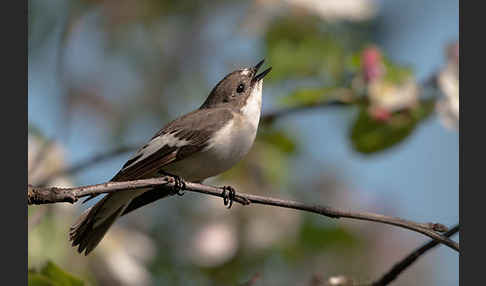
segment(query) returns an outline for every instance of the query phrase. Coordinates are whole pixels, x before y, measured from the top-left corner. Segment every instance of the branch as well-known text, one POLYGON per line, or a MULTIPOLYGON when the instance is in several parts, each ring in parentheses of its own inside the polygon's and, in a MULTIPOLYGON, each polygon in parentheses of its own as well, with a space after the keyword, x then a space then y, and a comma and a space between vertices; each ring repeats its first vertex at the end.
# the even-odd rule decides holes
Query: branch
POLYGON ((121 146, 108 152, 96 155, 91 158, 81 161, 78 163, 71 166, 71 167, 60 170, 53 172, 45 177, 39 184, 41 186, 47 185, 49 182, 57 177, 64 175, 70 175, 76 173, 93 165, 109 159, 127 152, 136 150, 138 147, 143 145, 141 144, 137 146, 121 146))
POLYGON ((345 102, 341 100, 334 100, 332 101, 326 101, 315 103, 305 104, 297 106, 284 108, 277 110, 265 113, 262 117, 262 122, 266 123, 270 123, 277 118, 278 118, 295 113, 303 111, 306 111, 314 109, 318 109, 326 107, 347 106, 351 104, 350 102, 345 102))
POLYGON ((333 96, 334 99, 330 100, 330 99, 318 102, 303 104, 296 106, 289 107, 265 113, 262 117, 262 123, 272 123, 276 119, 288 115, 299 112, 328 107, 339 107, 352 105, 358 103, 363 99, 354 95, 352 92, 346 89, 343 89, 333 96))
MULTIPOLYGON (((391 269, 378 280, 369 285, 374 286, 382 286, 387 285, 393 281, 406 269, 412 264, 422 255, 429 250, 438 245, 438 243, 436 240, 432 240, 418 248, 407 256, 402 260, 394 265, 391 269)), ((458 224, 452 228, 443 235, 446 237, 450 237, 459 231, 459 224, 458 224)))
MULTIPOLYGON (((436 223, 418 223, 399 218, 386 216, 378 214, 366 212, 356 212, 346 211, 318 205, 310 205, 294 201, 248 194, 235 192, 232 201, 237 202, 243 205, 249 205, 250 203, 268 205, 306 211, 322 215, 333 218, 348 218, 360 220, 379 222, 404 228, 421 233, 459 252, 459 244, 438 233, 448 230, 444 225, 436 223)), ((173 192, 174 188, 179 185, 173 177, 167 176, 158 178, 121 182, 109 182, 101 184, 70 188, 44 187, 34 187, 29 184, 28 191, 28 204, 44 204, 62 202, 66 202, 75 203, 79 198, 97 194, 108 193, 124 190, 134 190, 146 188, 157 188, 166 187, 168 192, 173 192)), ((225 189, 207 185, 189 182, 185 182, 181 180, 183 186, 181 190, 196 192, 228 199, 227 191, 225 189)))

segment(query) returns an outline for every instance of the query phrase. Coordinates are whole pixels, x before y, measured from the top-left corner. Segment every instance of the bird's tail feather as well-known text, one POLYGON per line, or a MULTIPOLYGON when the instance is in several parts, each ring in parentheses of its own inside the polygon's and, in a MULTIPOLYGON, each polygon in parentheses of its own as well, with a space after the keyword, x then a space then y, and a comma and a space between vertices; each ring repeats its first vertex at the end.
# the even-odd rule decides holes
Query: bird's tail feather
POLYGON ((86 210, 70 228, 69 237, 74 247, 79 245, 78 250, 79 254, 85 251, 85 255, 87 255, 97 246, 113 223, 123 212, 130 203, 133 197, 133 191, 128 191, 129 193, 120 192, 107 195, 92 207, 86 210))

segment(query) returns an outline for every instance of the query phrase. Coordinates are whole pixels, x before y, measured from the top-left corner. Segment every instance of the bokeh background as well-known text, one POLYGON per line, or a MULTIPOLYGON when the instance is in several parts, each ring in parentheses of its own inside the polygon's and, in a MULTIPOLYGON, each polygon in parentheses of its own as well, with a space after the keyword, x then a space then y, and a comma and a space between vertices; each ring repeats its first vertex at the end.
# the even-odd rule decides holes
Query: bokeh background
MULTIPOLYGON (((384 1, 362 0, 256 0, 249 1, 101 0, 29 0, 28 97, 29 135, 29 183, 37 185, 70 186, 100 183, 110 179, 137 148, 170 120, 199 107, 213 86, 226 74, 236 69, 253 65, 263 58, 273 69, 264 83, 263 114, 290 107, 298 110, 261 122, 258 138, 249 155, 232 170, 205 182, 216 185, 231 185, 243 192, 286 198, 359 211, 370 211, 425 222, 440 222, 450 226, 459 221, 459 183, 458 0, 402 0, 384 1)), ((29 206, 28 266, 38 277, 29 281, 32 285, 42 280, 40 271, 47 266, 62 269, 89 285, 246 285, 314 285, 323 285, 330 276, 344 275, 360 282, 368 282, 377 278, 412 250, 428 240, 419 234, 385 225, 344 219, 334 220, 297 211, 263 206, 224 208, 223 200, 190 193, 154 203, 120 219, 93 253, 86 257, 78 254, 68 241, 68 227, 89 204, 29 206)), ((459 261, 457 252, 439 246, 410 267, 393 285, 458 285, 459 261)))

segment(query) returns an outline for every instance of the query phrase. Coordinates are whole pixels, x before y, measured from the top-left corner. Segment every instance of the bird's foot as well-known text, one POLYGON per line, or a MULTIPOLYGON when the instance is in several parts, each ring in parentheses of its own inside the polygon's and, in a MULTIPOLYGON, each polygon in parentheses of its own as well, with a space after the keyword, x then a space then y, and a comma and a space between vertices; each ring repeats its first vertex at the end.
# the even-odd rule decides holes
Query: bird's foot
POLYGON ((174 194, 178 194, 176 195, 182 196, 184 195, 184 191, 186 187, 186 185, 184 181, 180 176, 170 174, 163 172, 165 173, 161 173, 161 175, 164 175, 173 177, 174 181, 174 186, 172 187, 173 193, 174 194))
POLYGON ((184 195, 184 191, 186 187, 186 185, 184 181, 180 176, 172 175, 175 181, 174 187, 174 191, 176 195, 182 196, 184 195))
POLYGON ((228 209, 230 209, 234 201, 236 192, 234 188, 230 186, 225 186, 221 189, 223 189, 222 196, 224 201, 224 205, 227 206, 228 209))
POLYGON ((174 194, 178 194, 176 195, 182 196, 184 195, 184 191, 186 187, 186 185, 182 177, 168 173, 162 170, 159 170, 158 173, 159 175, 164 176, 168 176, 173 177, 174 181, 174 186, 172 187, 173 193, 174 194))

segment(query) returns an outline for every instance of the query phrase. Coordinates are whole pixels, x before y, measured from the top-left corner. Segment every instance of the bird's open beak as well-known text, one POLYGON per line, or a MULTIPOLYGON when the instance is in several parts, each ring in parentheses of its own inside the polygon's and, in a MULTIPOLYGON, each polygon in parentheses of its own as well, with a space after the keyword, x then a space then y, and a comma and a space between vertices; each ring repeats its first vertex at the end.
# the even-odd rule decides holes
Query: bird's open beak
POLYGON ((257 74, 257 73, 259 69, 263 64, 265 60, 263 59, 257 64, 253 67, 253 75, 254 73, 253 81, 257 82, 258 81, 262 79, 271 71, 272 67, 270 67, 265 70, 259 74, 257 74))

